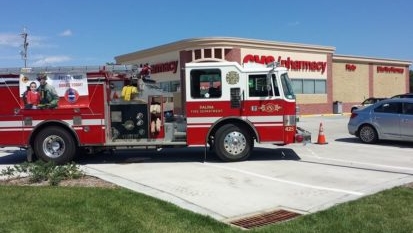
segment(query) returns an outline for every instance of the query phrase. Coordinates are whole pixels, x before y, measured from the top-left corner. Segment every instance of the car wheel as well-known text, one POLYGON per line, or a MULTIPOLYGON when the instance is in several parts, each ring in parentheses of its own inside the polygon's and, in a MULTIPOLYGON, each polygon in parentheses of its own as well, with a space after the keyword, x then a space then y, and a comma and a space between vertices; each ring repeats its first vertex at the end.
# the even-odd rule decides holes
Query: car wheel
POLYGON ((376 131, 372 126, 368 125, 364 125, 360 128, 359 133, 359 137, 362 142, 367 143, 371 144, 377 142, 378 138, 378 135, 376 131))

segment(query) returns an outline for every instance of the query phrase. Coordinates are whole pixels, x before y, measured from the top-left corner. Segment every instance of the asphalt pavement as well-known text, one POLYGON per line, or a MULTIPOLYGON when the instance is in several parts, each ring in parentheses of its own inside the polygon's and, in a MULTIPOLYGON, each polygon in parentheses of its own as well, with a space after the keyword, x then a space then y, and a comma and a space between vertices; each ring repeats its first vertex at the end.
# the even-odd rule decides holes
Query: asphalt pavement
MULTIPOLYGON (((257 145, 249 160, 242 162, 225 163, 216 158, 212 153, 208 153, 204 162, 204 148, 189 148, 154 150, 121 150, 96 156, 92 156, 79 160, 82 169, 90 175, 95 176, 118 185, 177 205, 185 209, 226 222, 245 217, 281 209, 302 214, 312 213, 329 208, 337 204, 357 199, 390 188, 413 182, 413 147, 412 143, 390 142, 382 142, 376 145, 363 144, 356 138, 348 134, 347 129, 348 115, 330 115, 326 116, 307 116, 300 119, 299 126, 312 133, 312 142, 292 144, 286 146, 264 145, 257 145), (321 122, 326 144, 317 144, 321 122)), ((25 161, 25 152, 16 148, 0 148, 0 169, 25 161)))

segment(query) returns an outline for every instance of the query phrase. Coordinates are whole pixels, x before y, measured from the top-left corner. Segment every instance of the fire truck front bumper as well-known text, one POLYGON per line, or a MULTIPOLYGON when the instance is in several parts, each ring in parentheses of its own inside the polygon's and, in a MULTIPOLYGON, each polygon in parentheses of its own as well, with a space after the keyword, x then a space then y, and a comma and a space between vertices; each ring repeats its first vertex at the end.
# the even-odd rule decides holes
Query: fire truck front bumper
POLYGON ((296 129, 295 142, 298 143, 311 143, 311 133, 309 131, 305 130, 302 128, 297 126, 296 129))

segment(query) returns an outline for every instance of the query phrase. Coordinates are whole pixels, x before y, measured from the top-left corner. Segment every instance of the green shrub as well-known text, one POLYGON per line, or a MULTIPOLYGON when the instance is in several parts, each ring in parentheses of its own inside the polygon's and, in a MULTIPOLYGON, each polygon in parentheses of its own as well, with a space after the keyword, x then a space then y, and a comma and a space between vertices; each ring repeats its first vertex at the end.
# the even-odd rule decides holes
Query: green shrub
POLYGON ((84 172, 80 168, 80 166, 74 163, 70 163, 63 165, 56 165, 52 162, 44 162, 39 160, 33 163, 26 162, 6 168, 1 170, 0 176, 7 176, 7 180, 13 177, 27 176, 29 178, 29 182, 33 183, 37 183, 45 181, 48 181, 51 186, 55 186, 59 184, 61 180, 72 179, 78 179, 84 176, 84 172))

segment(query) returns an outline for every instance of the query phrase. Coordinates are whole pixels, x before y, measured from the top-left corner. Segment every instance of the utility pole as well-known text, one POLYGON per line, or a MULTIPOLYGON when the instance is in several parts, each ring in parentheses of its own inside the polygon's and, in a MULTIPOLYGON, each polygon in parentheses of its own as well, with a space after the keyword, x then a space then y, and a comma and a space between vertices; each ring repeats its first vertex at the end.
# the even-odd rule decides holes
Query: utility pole
POLYGON ((23 44, 23 49, 24 50, 20 51, 20 56, 21 54, 23 61, 24 59, 24 66, 26 69, 27 65, 27 54, 28 44, 27 39, 28 33, 26 32, 26 28, 24 28, 23 31, 24 32, 20 34, 22 37, 24 41, 23 44))

